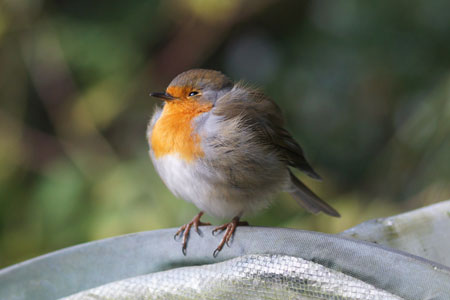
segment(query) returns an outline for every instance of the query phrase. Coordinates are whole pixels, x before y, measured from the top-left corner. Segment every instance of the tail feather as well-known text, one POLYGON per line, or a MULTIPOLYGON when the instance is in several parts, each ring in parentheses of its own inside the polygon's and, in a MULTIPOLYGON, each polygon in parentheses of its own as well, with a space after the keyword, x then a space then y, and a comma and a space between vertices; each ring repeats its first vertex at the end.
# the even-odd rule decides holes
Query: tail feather
POLYGON ((294 175, 289 171, 292 184, 291 188, 288 192, 296 201, 299 205, 303 207, 308 211, 312 213, 316 214, 322 211, 323 212, 331 216, 340 217, 340 214, 332 207, 322 200, 316 195, 305 185, 294 175))

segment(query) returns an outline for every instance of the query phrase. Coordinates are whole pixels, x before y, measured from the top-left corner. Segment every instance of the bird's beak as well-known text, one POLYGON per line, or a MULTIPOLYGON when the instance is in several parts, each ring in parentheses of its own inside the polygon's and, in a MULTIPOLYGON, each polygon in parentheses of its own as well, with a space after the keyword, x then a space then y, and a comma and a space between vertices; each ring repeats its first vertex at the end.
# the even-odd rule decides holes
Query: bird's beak
POLYGON ((160 98, 161 99, 167 101, 175 100, 176 98, 170 95, 170 94, 158 92, 156 92, 148 94, 152 97, 160 98))

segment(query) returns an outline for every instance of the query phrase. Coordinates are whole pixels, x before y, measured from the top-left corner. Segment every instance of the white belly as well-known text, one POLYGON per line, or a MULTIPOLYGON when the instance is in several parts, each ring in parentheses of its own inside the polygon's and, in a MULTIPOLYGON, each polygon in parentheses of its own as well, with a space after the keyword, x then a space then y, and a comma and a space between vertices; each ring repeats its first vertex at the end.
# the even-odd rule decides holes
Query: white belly
POLYGON ((224 218, 230 218, 235 216, 253 212, 267 206, 269 203, 267 199, 271 195, 264 191, 245 190, 231 187, 227 183, 226 179, 222 177, 220 173, 214 170, 210 170, 200 161, 187 162, 175 154, 166 155, 157 159, 150 152, 155 168, 166 185, 176 196, 193 203, 201 210, 213 216, 224 218))

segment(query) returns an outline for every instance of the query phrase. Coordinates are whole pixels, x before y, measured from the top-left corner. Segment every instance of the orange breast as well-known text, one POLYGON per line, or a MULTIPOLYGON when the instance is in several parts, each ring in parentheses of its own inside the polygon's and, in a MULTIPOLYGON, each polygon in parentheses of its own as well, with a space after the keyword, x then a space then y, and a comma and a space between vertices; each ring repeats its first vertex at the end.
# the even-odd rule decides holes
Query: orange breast
POLYGON ((192 124, 192 119, 202 113, 212 110, 212 104, 208 103, 202 103, 192 100, 176 100, 165 103, 161 116, 154 126, 150 142, 156 158, 169 154, 179 154, 181 158, 187 161, 191 161, 195 158, 205 156, 200 144, 200 136, 193 131, 192 124))

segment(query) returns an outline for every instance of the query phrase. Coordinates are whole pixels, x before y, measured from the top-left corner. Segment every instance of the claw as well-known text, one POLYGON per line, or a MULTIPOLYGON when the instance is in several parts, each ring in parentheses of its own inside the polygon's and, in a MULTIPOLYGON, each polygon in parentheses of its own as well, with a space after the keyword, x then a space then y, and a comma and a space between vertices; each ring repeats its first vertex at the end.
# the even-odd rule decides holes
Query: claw
POLYGON ((201 211, 188 223, 180 227, 174 236, 174 240, 178 240, 179 239, 177 238, 182 236, 182 252, 184 256, 186 256, 187 250, 187 244, 189 236, 190 231, 193 225, 198 234, 201 235, 201 233, 198 228, 199 226, 210 225, 210 223, 205 223, 200 221, 200 219, 203 214, 203 212, 201 211))
POLYGON ((214 250, 216 251, 213 252, 213 256, 215 259, 220 251, 218 248, 214 250))
POLYGON ((198 221, 197 223, 194 223, 194 227, 196 232, 201 236, 202 236, 202 234, 200 230, 199 231, 199 226, 204 226, 211 225, 211 223, 207 222, 203 222, 199 220, 198 221))
POLYGON ((182 226, 178 229, 178 230, 174 236, 174 240, 177 240, 178 235, 179 236, 181 237, 181 235, 186 228, 187 224, 186 224, 182 226))
POLYGON ((218 233, 219 233, 223 231, 228 228, 229 223, 228 223, 221 225, 214 228, 212 232, 212 235, 215 236, 217 232, 218 233))
POLYGON ((233 218, 231 222, 222 225, 215 228, 212 232, 213 236, 218 231, 222 232, 222 231, 226 230, 224 236, 218 246, 213 253, 213 257, 215 258, 222 249, 225 244, 229 247, 230 247, 232 240, 233 236, 237 226, 245 226, 249 225, 248 222, 241 222, 239 221, 240 217, 238 216, 233 218))

